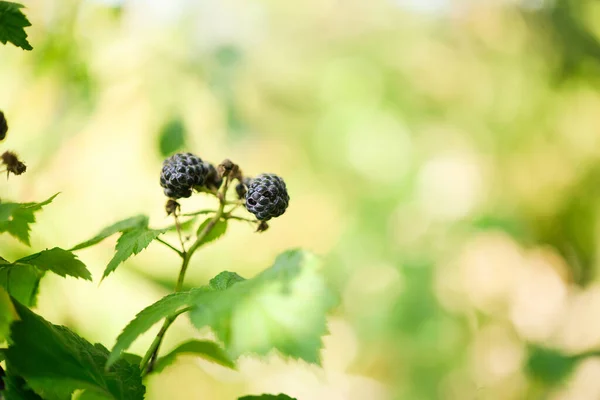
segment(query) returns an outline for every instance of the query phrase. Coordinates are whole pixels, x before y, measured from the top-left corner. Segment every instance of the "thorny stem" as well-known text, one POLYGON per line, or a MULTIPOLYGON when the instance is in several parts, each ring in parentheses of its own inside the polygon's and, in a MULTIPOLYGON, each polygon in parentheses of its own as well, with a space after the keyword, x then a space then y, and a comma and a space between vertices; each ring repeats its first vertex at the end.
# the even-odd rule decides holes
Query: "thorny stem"
MULTIPOLYGON (((195 252, 203 243, 204 238, 209 234, 216 224, 224 216, 224 209, 227 203, 225 199, 228 187, 230 182, 227 176, 221 191, 216 194, 219 200, 219 206, 215 214, 210 221, 202 231, 198 233, 195 241, 187 251, 183 250, 180 254, 182 258, 182 263, 175 288, 175 292, 181 291, 183 285, 186 272, 191 258, 195 252)), ((140 368, 142 372, 142 377, 151 372, 155 364, 160 346, 168 329, 178 315, 189 309, 184 309, 167 317, 164 322, 163 325, 140 363, 140 368)))

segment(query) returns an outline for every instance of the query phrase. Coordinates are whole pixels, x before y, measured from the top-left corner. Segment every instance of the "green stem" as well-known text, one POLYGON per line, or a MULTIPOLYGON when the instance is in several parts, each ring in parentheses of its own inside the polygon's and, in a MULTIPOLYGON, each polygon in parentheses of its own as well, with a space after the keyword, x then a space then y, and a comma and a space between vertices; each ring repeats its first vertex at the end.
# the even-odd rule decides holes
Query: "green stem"
MULTIPOLYGON (((226 203, 225 197, 230 180, 226 178, 221 192, 219 192, 219 207, 215 214, 201 232, 199 232, 195 241, 188 251, 179 252, 182 258, 182 265, 180 270, 175 288, 175 292, 180 292, 183 286, 185 277, 191 258, 197 249, 201 246, 204 239, 210 232, 216 224, 224 215, 224 210, 226 203)), ((155 362, 157 358, 160 346, 168 329, 178 315, 189 309, 183 309, 165 319, 163 325, 140 363, 140 367, 143 377, 152 371, 155 362)))
POLYGON ((182 257, 183 257, 183 252, 179 250, 172 245, 165 241, 159 237, 156 240, 174 251, 182 257))

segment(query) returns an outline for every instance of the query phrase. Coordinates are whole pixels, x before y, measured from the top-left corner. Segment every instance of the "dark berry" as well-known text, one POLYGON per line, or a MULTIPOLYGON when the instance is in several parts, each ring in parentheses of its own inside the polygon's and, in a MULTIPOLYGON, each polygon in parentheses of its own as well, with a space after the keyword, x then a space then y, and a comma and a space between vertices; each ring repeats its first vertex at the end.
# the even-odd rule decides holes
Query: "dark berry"
POLYGON ((195 186, 201 186, 205 184, 209 169, 207 165, 198 157, 190 153, 178 153, 164 160, 160 178, 160 183, 163 188, 166 196, 174 199, 190 197, 195 186))
POLYGON ((223 178, 218 174, 217 170, 214 166, 213 164, 205 162, 206 168, 207 166, 208 172, 205 181, 206 186, 216 189, 219 189, 223 181, 223 178))
POLYGON ((246 200, 246 208, 257 217, 258 220, 265 221, 283 214, 288 206, 289 202, 289 197, 285 183, 279 176, 272 174, 261 174, 255 178, 249 183, 247 192, 245 196, 246 200))
POLYGON ((237 184, 235 189, 239 199, 244 199, 247 191, 248 186, 250 185, 251 179, 252 178, 244 178, 241 182, 237 184))
POLYGON ((0 141, 4 139, 8 130, 8 126, 7 121, 3 112, 1 110, 0 112, 0 141))

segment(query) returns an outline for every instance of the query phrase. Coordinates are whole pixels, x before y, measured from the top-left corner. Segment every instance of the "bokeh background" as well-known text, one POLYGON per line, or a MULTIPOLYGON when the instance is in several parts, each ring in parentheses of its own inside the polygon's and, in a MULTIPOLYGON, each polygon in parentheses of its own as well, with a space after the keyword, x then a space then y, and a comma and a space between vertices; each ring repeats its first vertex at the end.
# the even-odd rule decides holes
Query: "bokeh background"
MULTIPOLYGON (((0 197, 16 201, 40 201, 59 191, 61 195, 40 214, 31 239, 35 252, 54 245, 69 248, 117 220, 140 213, 150 214, 153 227, 168 225, 158 176, 164 154, 184 148, 216 163, 231 157, 248 175, 272 171, 286 178, 292 199, 289 211, 260 236, 244 223, 233 227, 227 237, 203 250, 194 258, 186 284, 199 286, 225 268, 249 277, 269 265, 278 253, 291 247, 305 247, 323 256, 331 286, 339 293, 339 304, 329 321, 331 334, 325 339, 322 368, 272 357, 265 360, 243 358, 237 373, 187 356, 148 381, 148 399, 231 399, 246 393, 283 392, 304 399, 361 400, 408 399, 599 399, 600 391, 600 288, 598 277, 600 166, 600 3, 592 0, 315 0, 293 1, 259 0, 25 0, 32 53, 9 46, 0 47, 0 108, 6 113, 11 130, 0 148, 16 150, 29 166, 26 175, 0 180, 0 197)), ((53 322, 67 325, 90 340, 111 346, 123 326, 141 309, 171 291, 178 268, 177 258, 157 243, 98 285, 101 272, 113 253, 114 238, 79 254, 96 277, 92 283, 46 276, 41 287, 38 311, 53 322)), ((164 351, 197 334, 182 317, 167 336, 164 351)), ((31 251, 4 234, 0 244, 4 256, 16 258, 31 251)), ((211 200, 199 196, 182 202, 186 211, 212 205, 211 200)), ((145 351, 157 327, 135 343, 133 352, 145 351)))

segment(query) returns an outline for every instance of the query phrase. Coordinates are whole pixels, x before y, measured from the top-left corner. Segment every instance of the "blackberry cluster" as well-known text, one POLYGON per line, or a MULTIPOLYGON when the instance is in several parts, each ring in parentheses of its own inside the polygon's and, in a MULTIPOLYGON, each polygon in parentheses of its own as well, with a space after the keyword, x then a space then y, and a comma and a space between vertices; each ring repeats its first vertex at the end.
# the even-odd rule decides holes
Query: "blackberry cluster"
POLYGON ((277 217, 283 214, 288 206, 289 202, 289 197, 285 183, 282 178, 274 174, 261 174, 249 182, 245 198, 246 200, 245 205, 248 211, 255 215, 258 220, 263 221, 267 221, 272 218, 277 217))
POLYGON ((190 153, 178 153, 166 159, 163 163, 160 179, 160 183, 164 190, 164 194, 173 199, 190 197, 195 186, 201 186, 205 185, 207 176, 209 175, 210 169, 209 164, 204 162, 198 157, 190 153))

